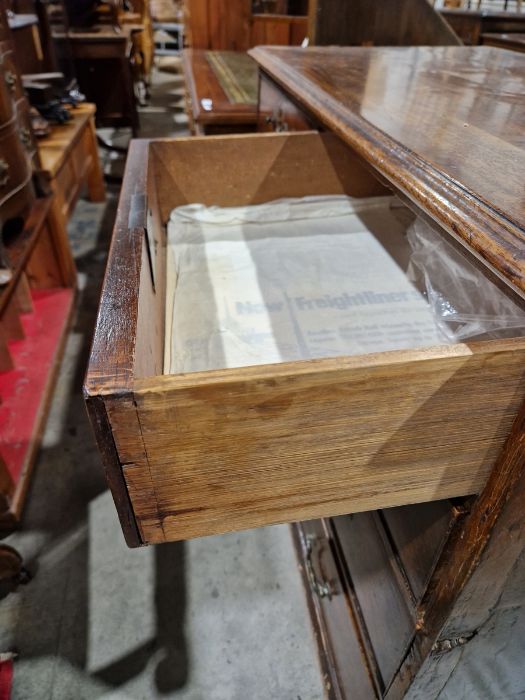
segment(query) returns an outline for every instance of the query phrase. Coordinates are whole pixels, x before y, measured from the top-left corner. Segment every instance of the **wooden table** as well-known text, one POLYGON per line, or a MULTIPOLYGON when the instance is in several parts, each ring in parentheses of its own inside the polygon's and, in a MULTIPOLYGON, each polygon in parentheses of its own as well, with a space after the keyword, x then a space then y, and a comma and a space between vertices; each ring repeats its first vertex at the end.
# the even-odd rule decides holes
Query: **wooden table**
POLYGON ((98 152, 94 120, 96 109, 94 104, 85 103, 72 110, 73 119, 66 124, 54 127, 50 135, 39 141, 39 151, 43 171, 49 182, 53 193, 52 214, 62 225, 66 225, 82 189, 86 184, 91 201, 100 202, 105 200, 105 187, 98 152))
MULTIPOLYGON (((256 131, 257 117, 257 102, 248 103, 244 102, 234 102, 228 97, 207 57, 208 53, 217 55, 221 52, 208 52, 204 50, 184 49, 183 54, 183 65, 187 88, 187 107, 193 132, 198 135, 211 134, 247 132, 256 131)), ((254 80, 257 75, 257 66, 253 62, 254 80)))
POLYGON ((484 33, 481 37, 481 43, 484 45, 494 46, 520 52, 525 52, 525 33, 484 33))
MULTIPOLYGON (((67 38, 75 66, 75 70, 80 89, 86 96, 88 100, 96 105, 96 120, 98 126, 119 127, 125 126, 131 127, 135 136, 139 126, 139 122, 133 85, 132 62, 134 49, 133 36, 138 32, 143 32, 143 25, 126 25, 117 29, 102 25, 87 31, 69 31, 67 38)), ((66 52, 65 35, 55 34, 54 38, 59 49, 66 52)))

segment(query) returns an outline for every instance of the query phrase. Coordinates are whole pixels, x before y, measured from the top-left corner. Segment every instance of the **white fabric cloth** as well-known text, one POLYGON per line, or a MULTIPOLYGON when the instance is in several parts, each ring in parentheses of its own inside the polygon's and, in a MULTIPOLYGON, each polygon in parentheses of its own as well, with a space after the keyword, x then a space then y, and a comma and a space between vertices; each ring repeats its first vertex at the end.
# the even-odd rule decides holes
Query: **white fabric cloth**
POLYGON ((352 199, 342 195, 280 200, 261 205, 230 208, 211 207, 195 204, 179 207, 172 212, 168 226, 166 341, 165 372, 169 374, 315 358, 435 345, 444 343, 426 301, 411 283, 392 255, 402 259, 406 246, 403 227, 391 211, 392 198, 352 199))

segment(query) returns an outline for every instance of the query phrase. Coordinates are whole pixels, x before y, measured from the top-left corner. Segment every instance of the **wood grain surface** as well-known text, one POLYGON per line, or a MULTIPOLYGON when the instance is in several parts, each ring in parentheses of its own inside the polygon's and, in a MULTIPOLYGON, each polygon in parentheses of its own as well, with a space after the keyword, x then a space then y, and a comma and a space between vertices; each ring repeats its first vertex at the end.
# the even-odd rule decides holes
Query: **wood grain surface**
MULTIPOLYGON (((206 57, 207 50, 183 49, 183 68, 190 99, 193 119, 201 126, 209 124, 255 124, 257 120, 257 104, 238 104, 230 102, 206 57), (204 109, 202 100, 211 100, 211 105, 210 109, 204 109)), ((257 70, 256 64, 254 64, 254 74, 257 70)))
POLYGON ((107 391, 125 392, 132 384, 136 337, 141 262, 144 233, 143 227, 130 227, 130 215, 134 195, 140 192, 145 198, 147 172, 148 144, 147 140, 136 140, 131 144, 107 263, 85 384, 85 392, 96 396, 103 388, 107 391))
POLYGON ((355 611, 353 607, 351 585, 342 575, 332 536, 326 521, 313 520, 293 525, 292 531, 315 637, 319 651, 325 691, 327 700, 373 700, 378 697, 379 688, 375 675, 375 669, 369 666, 365 648, 365 642, 360 635, 355 611), (319 581, 328 583, 334 592, 330 596, 320 597, 311 590, 311 571, 319 581))
POLYGON ((310 43, 315 45, 400 46, 410 46, 457 45, 461 43, 449 25, 427 0, 391 0, 387 2, 370 2, 370 0, 309 0, 309 33, 310 43))
POLYGON ((518 340, 451 346, 423 351, 399 351, 359 357, 289 363, 261 367, 139 379, 134 382, 133 402, 126 408, 119 402, 110 418, 123 450, 124 475, 143 539, 150 543, 187 538, 270 524, 448 498, 481 491, 510 430, 525 389, 525 341, 518 340))
POLYGON ((523 688, 523 668, 521 655, 513 651, 512 642, 516 633, 517 643, 521 644, 525 608, 523 596, 525 537, 525 520, 522 515, 525 492, 525 405, 521 406, 510 433, 484 489, 473 505, 470 516, 459 522, 442 554, 427 593, 420 606, 418 630, 412 647, 387 695, 387 699, 425 700, 451 688, 451 697, 457 697, 459 688, 464 697, 519 697, 523 688), (454 640, 461 637, 470 639, 467 644, 454 645, 447 654, 431 653, 438 640, 454 640))
POLYGON ((78 142, 89 119, 94 117, 96 109, 94 104, 86 103, 81 103, 72 112, 72 120, 66 124, 54 126, 50 134, 39 140, 39 150, 43 170, 50 177, 55 177, 70 153, 78 142))
POLYGON ((525 33, 513 32, 515 33, 500 33, 494 32, 492 33, 485 33, 481 35, 481 44, 489 46, 493 46, 525 53, 525 33))
POLYGON ((525 207, 522 184, 525 180, 525 155, 522 126, 525 121, 525 56, 489 47, 343 48, 314 47, 306 50, 289 47, 259 47, 249 52, 266 72, 319 121, 339 136, 410 200, 525 296, 525 207))
POLYGON ((368 632, 380 675, 383 689, 388 686, 398 668, 415 631, 415 610, 401 581, 396 561, 388 544, 382 536, 380 518, 375 511, 336 517, 331 521, 337 533, 345 563, 348 568, 361 613, 368 632))

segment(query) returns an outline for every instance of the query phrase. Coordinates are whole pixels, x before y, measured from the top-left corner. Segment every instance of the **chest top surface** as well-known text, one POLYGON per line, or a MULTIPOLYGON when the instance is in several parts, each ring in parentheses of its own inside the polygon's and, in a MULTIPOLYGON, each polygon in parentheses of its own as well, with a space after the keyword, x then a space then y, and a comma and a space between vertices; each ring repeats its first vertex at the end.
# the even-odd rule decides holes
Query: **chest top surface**
POLYGON ((489 47, 415 47, 405 48, 315 47, 307 49, 283 47, 257 47, 250 52, 261 68, 327 126, 348 143, 403 193, 469 247, 523 296, 525 292, 525 56, 489 47))

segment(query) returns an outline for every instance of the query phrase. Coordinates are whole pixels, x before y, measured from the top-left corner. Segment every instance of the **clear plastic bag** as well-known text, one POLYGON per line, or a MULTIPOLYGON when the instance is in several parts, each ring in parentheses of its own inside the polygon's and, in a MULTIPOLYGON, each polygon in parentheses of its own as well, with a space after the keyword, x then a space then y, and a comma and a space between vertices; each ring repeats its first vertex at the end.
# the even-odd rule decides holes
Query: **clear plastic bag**
POLYGON ((423 290, 432 309, 439 329, 451 343, 482 336, 490 338, 508 337, 525 334, 525 310, 513 301, 493 283, 453 245, 421 220, 416 219, 406 233, 412 251, 408 273, 411 280, 423 290))

